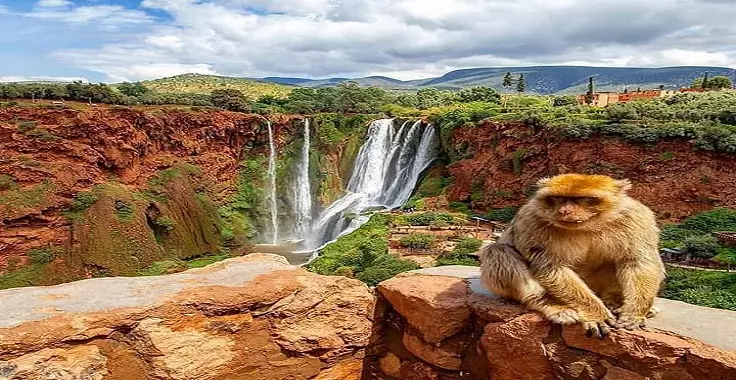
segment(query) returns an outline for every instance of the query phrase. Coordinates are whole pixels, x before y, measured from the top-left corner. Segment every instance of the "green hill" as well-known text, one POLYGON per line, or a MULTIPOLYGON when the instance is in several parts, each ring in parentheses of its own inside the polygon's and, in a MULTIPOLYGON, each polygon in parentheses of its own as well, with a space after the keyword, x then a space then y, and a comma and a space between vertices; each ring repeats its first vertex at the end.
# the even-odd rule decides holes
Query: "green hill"
POLYGON ((224 89, 236 89, 241 91, 249 98, 254 100, 263 95, 269 95, 281 98, 287 96, 293 88, 292 86, 245 78, 217 76, 213 75, 193 74, 184 74, 176 76, 146 81, 140 82, 146 87, 157 92, 168 93, 189 93, 210 94, 213 90, 224 89))

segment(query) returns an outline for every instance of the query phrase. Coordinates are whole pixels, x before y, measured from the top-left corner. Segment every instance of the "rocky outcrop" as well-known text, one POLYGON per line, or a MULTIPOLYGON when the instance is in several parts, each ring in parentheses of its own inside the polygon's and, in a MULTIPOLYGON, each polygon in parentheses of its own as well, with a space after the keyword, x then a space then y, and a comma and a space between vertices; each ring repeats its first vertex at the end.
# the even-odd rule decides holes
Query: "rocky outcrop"
POLYGON ((290 265, 280 256, 255 254, 214 264, 206 268, 157 277, 91 279, 47 288, 25 288, 0 291, 0 379, 193 379, 357 379, 361 377, 363 356, 374 330, 375 296, 365 285, 356 280, 316 275, 290 265))
POLYGON ((736 380, 736 313, 693 306, 674 301, 658 300, 663 312, 651 322, 651 329, 640 331, 615 331, 605 340, 586 337, 580 327, 553 325, 515 304, 482 292, 475 267, 439 267, 404 274, 379 284, 377 295, 357 280, 317 275, 287 264, 283 258, 274 255, 254 254, 181 273, 157 277, 91 279, 52 287, 23 288, 0 291, 0 379, 128 380, 132 379, 191 380, 223 379, 316 380, 467 379, 517 380, 574 379, 617 380, 639 379, 686 380, 736 380))
POLYGON ((663 299, 658 300, 662 313, 650 321, 650 328, 639 331, 616 330, 604 340, 588 337, 579 326, 563 326, 550 324, 538 314, 529 312, 519 305, 484 292, 480 286, 477 267, 441 267, 406 273, 379 284, 378 289, 390 306, 381 345, 369 359, 370 365, 391 378, 410 379, 454 379, 533 380, 573 379, 612 380, 678 379, 689 380, 736 379, 736 312, 703 308, 663 299))
POLYGON ((664 139, 656 143, 633 142, 614 136, 594 135, 584 140, 562 137, 551 128, 534 128, 518 123, 500 123, 487 121, 474 126, 467 126, 455 129, 445 150, 456 159, 447 169, 453 180, 448 190, 448 200, 453 201, 472 201, 474 207, 480 210, 521 205, 539 178, 567 172, 606 174, 619 178, 630 178, 634 184, 631 194, 651 208, 664 220, 678 220, 715 207, 736 207, 736 192, 731 190, 736 181, 736 165, 733 154, 695 150, 687 138, 664 139))

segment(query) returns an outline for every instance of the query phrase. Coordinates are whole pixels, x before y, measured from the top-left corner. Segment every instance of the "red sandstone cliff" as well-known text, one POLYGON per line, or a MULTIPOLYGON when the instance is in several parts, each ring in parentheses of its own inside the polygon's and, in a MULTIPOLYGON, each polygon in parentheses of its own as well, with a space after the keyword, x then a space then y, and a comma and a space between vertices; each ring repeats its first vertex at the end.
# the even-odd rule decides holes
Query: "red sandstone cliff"
POLYGON ((449 201, 473 200, 473 206, 481 210, 520 205, 539 178, 566 172, 607 174, 619 178, 629 178, 634 184, 631 194, 653 209, 663 219, 677 220, 714 207, 736 207, 736 155, 694 150, 686 139, 674 139, 652 144, 634 143, 610 136, 594 136, 586 140, 575 140, 559 137, 546 128, 536 130, 523 125, 486 122, 474 127, 465 127, 454 130, 449 147, 464 157, 447 168, 454 180, 448 194, 449 201))

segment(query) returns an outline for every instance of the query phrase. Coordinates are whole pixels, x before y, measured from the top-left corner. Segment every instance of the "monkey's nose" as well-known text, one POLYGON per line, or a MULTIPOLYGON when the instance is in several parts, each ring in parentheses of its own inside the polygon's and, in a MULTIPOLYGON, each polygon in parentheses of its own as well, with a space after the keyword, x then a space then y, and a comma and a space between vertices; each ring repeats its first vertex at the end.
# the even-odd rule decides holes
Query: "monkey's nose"
POLYGON ((564 216, 568 216, 568 215, 572 214, 572 210, 566 209, 559 209, 558 212, 559 213, 564 216))

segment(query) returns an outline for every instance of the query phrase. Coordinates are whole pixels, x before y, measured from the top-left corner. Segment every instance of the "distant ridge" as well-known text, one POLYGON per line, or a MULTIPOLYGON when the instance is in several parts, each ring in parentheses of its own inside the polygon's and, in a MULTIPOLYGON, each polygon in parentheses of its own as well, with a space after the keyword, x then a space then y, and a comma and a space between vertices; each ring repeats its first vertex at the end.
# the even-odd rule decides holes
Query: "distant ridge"
POLYGON ((504 67, 470 68, 451 71, 439 77, 417 80, 405 81, 383 76, 373 76, 358 78, 336 78, 316 79, 271 77, 260 79, 268 82, 314 88, 332 86, 348 80, 356 82, 362 86, 373 86, 389 89, 406 90, 426 88, 455 89, 477 86, 488 86, 501 90, 502 79, 506 72, 512 72, 516 78, 523 72, 527 85, 527 92, 543 94, 566 93, 580 93, 585 91, 590 76, 595 77, 596 88, 601 91, 622 91, 627 88, 634 91, 638 88, 655 88, 661 85, 667 88, 678 88, 690 85, 694 79, 708 72, 710 76, 726 75, 736 82, 736 70, 731 68, 703 66, 681 66, 653 68, 605 67, 577 66, 530 66, 528 67, 504 67))

